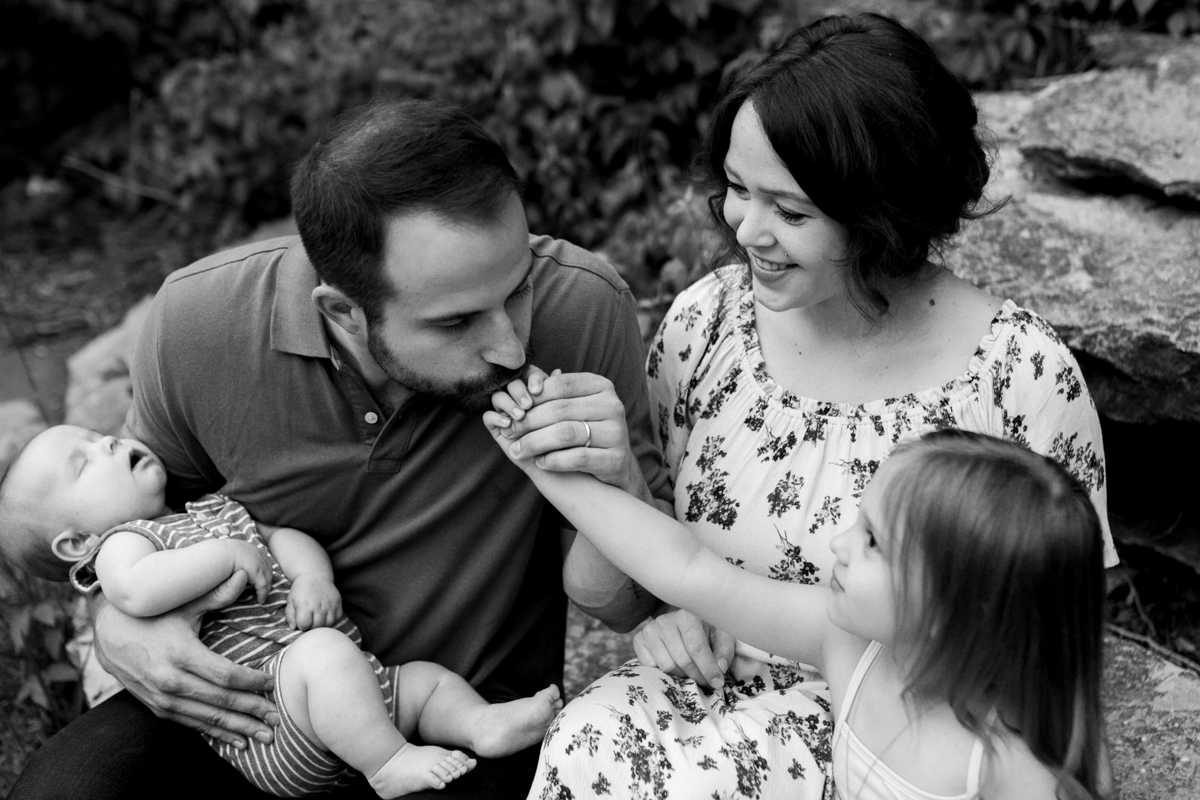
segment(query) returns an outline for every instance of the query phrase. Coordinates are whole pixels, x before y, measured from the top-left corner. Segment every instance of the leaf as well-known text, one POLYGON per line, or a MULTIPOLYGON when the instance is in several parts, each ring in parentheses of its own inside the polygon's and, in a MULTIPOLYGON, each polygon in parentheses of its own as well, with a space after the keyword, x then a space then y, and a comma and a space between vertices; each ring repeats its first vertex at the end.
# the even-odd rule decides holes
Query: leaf
POLYGON ((80 677, 79 672, 71 665, 64 661, 56 661, 42 670, 41 676, 43 681, 47 683, 66 683, 78 681, 80 677))
POLYGON ((50 627, 55 625, 61 613, 60 609, 54 601, 46 600, 37 604, 32 611, 32 618, 44 625, 50 627))
POLYGON ((607 38, 611 36, 615 26, 617 14, 617 0, 588 0, 585 13, 588 22, 601 38, 607 38))
POLYGON ((10 636, 15 650, 18 654, 23 651, 24 642, 29 630, 32 619, 30 606, 19 606, 7 619, 10 636))
POLYGON ((665 0, 665 4, 675 18, 684 24, 688 30, 693 30, 701 19, 705 19, 708 15, 712 0, 665 0))
POLYGON ((1133 4, 1138 15, 1139 19, 1144 19, 1148 12, 1154 8, 1157 3, 1157 0, 1132 0, 1133 4))
POLYGON ((50 710, 50 705, 44 689, 37 675, 29 675, 22 684, 17 694, 15 701, 18 704, 28 699, 46 711, 50 710))

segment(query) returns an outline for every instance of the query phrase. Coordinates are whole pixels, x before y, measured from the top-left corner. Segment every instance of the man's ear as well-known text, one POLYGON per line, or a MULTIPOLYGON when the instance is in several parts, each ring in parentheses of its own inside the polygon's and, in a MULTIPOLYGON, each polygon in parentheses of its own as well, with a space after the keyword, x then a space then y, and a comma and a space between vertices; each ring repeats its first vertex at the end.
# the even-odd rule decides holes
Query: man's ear
POLYGON ((51 549, 58 558, 64 561, 73 563, 82 559, 91 553, 100 539, 95 534, 91 534, 72 528, 68 528, 55 536, 51 544, 51 549))
POLYGON ((322 282, 312 291, 311 300, 324 317, 351 335, 356 337, 366 333, 367 327, 365 315, 361 307, 338 289, 322 282))

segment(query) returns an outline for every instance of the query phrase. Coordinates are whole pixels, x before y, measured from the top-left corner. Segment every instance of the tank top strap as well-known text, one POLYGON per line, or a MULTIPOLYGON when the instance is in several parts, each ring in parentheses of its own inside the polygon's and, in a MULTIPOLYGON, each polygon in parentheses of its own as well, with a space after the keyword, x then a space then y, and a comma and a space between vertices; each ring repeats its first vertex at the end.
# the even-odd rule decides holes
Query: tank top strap
POLYGON ((849 681, 838 718, 835 725, 835 730, 844 729, 851 708, 864 678, 883 646, 880 642, 872 640, 868 645, 855 668, 849 681))
POLYGON ((984 743, 981 738, 977 738, 972 748, 967 771, 967 784, 966 797, 973 798, 978 796, 981 778, 984 750, 984 743))

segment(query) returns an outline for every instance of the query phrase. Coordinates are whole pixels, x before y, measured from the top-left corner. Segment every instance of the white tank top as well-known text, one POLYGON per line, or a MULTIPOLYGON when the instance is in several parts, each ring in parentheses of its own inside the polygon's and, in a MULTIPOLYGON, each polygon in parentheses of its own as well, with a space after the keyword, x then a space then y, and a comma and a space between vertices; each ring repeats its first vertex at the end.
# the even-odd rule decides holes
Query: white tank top
POLYGON ((952 796, 933 794, 917 787, 896 773, 881 760, 856 736, 847 723, 850 711, 863 679, 882 647, 879 642, 872 641, 860 659, 850 680, 833 735, 832 762, 835 796, 840 800, 971 800, 978 795, 984 748, 982 740, 977 739, 972 749, 967 774, 967 788, 964 793, 952 796))

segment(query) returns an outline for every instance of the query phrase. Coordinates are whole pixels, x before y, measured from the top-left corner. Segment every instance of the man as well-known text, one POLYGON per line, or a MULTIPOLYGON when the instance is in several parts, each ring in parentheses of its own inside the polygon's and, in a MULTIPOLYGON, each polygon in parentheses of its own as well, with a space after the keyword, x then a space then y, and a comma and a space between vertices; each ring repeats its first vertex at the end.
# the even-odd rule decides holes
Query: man
MULTIPOLYGON (((242 502, 257 521, 304 530, 329 550, 346 611, 362 630, 366 649, 388 664, 431 659, 466 677, 490 701, 525 695, 561 678, 565 613, 562 592, 617 629, 631 629, 656 603, 580 538, 565 551, 557 516, 491 440, 479 419, 492 394, 536 365, 548 373, 539 401, 519 423, 525 453, 557 468, 587 471, 648 501, 671 496, 650 434, 639 333, 630 291, 602 260, 565 242, 529 235, 516 176, 500 147, 462 111, 429 101, 379 101, 339 119, 300 163, 291 186, 299 236, 258 243, 210 257, 170 276, 158 294, 138 346, 128 432, 160 455, 171 476, 168 499, 174 504, 216 489, 242 502)), ((103 605, 94 614, 100 660, 129 690, 83 716, 42 748, 10 796, 132 797, 186 783, 189 793, 257 797, 196 735, 155 716, 229 740, 268 736, 279 714, 263 696, 269 677, 218 658, 198 643, 195 632, 200 614, 235 598, 245 583, 237 575, 187 612, 137 621, 103 605)), ((515 757, 481 764, 437 797, 524 797, 537 755, 533 747, 515 757)), ((364 781, 344 796, 372 796, 364 781)))

